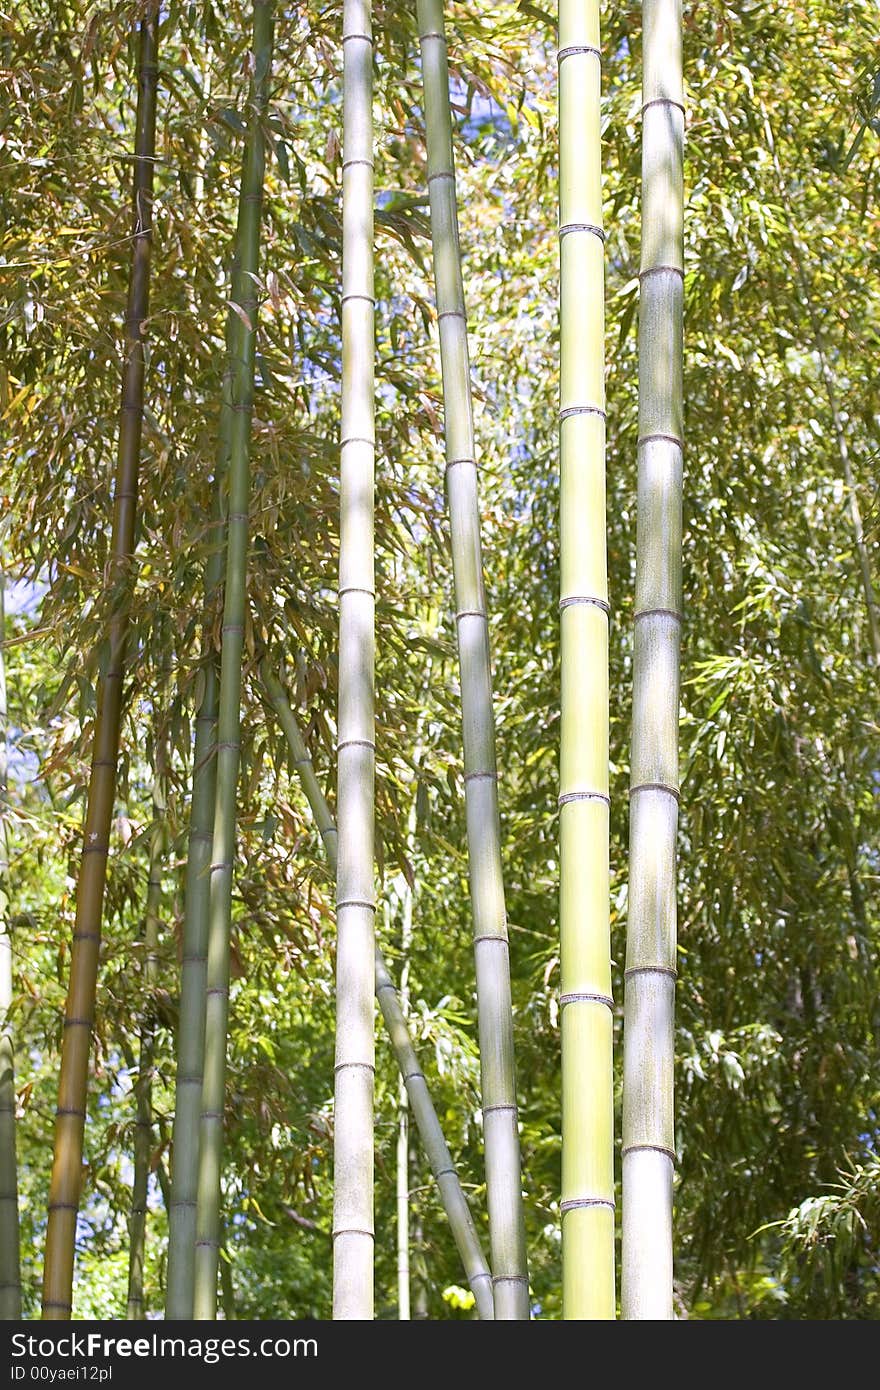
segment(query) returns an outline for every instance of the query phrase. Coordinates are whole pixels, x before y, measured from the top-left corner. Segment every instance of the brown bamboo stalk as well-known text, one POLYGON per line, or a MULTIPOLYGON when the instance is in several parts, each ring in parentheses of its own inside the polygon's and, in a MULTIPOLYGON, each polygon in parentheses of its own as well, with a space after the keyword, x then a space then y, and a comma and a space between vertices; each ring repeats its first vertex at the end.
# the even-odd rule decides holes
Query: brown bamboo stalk
POLYGON ((62 1321, 71 1317, 76 1226, 80 1195, 90 1044, 94 1016, 110 829, 114 807, 129 615, 128 597, 134 548, 144 400, 145 357, 144 346, 148 314, 157 83, 158 0, 150 0, 141 18, 138 54, 138 90, 132 208, 132 258, 126 314, 121 416, 112 531, 106 589, 114 610, 109 624, 110 652, 106 673, 99 682, 82 855, 77 883, 76 908, 60 1074, 43 1282, 43 1318, 62 1321))

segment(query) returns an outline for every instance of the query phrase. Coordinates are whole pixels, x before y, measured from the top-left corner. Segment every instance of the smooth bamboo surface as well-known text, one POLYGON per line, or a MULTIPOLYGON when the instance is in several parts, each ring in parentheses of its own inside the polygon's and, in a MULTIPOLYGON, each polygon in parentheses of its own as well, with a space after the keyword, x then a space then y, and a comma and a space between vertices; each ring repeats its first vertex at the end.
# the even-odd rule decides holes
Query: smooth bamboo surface
POLYGON ((345 0, 343 11, 343 90, 342 401, 340 495, 338 758, 337 764, 338 848, 336 906, 337 923, 333 1247, 333 1319, 341 1320, 374 1318, 374 1158, 373 1121, 375 1054, 373 997, 375 988, 374 784, 375 774, 374 671, 375 655, 374 498, 375 438, 373 227, 372 29, 370 0, 345 0))
POLYGON ((515 1070, 509 951, 502 871, 488 623, 484 590, 477 477, 466 317, 459 241, 448 67, 442 0, 418 0, 417 8, 425 101, 430 209, 444 401, 447 497, 451 527, 464 744, 464 770, 471 899, 474 928, 482 1102, 490 1239, 496 1319, 529 1319, 529 1299, 515 1070))
POLYGON ((258 299, 257 286, 265 162, 265 140, 262 123, 268 102, 274 31, 274 0, 253 0, 253 71, 240 193, 237 237, 239 294, 232 367, 226 559, 217 728, 216 793, 210 875, 204 1057, 196 1219, 194 1317, 199 1320, 215 1319, 221 1223, 221 1180, 229 994, 229 956, 240 756, 240 707, 246 609, 250 492, 250 457, 258 299))
POLYGON ((561 376, 560 417, 561 657, 560 886, 562 1094, 562 1233, 563 1317, 567 1319, 613 1319, 615 1315, 612 1018, 609 884, 608 611, 605 496, 604 256, 601 186, 599 0, 561 0, 559 12, 560 250, 561 376))
POLYGON ((12 943, 10 931, 8 882, 9 860, 9 837, 7 797, 8 747, 7 738, 7 696, 5 658, 2 642, 5 638, 5 579, 0 571, 0 1320, 18 1320, 21 1316, 20 1243, 16 1146, 14 1061, 14 1039, 9 1017, 13 994, 12 943))
MULTIPOLYGON (((470 1210, 456 1171, 413 1044, 404 1012, 382 952, 377 945, 375 949, 376 994, 416 1125, 474 1297, 479 1318, 485 1320, 495 1317, 491 1277, 470 1210)), ((283 686, 264 661, 262 671, 265 688, 278 717, 332 869, 336 870, 338 837, 332 814, 321 789, 309 754, 283 686)))
POLYGON ((65 1320, 71 1317, 76 1229, 80 1196, 90 1044, 94 1017, 110 829, 114 807, 128 628, 128 592, 134 548, 144 401, 145 333, 148 317, 156 111, 158 4, 149 4, 140 23, 137 78, 138 86, 132 208, 132 256, 125 321, 125 353, 108 584, 113 613, 109 625, 109 657, 106 672, 99 682, 81 862, 78 875, 75 918, 61 1060, 43 1280, 43 1319, 65 1320))
POLYGON ((671 1319, 673 1315, 672 1190, 675 1155, 673 1074, 677 912, 676 845, 679 792, 678 754, 683 414, 683 148, 684 126, 680 0, 645 0, 643 7, 642 254, 640 278, 638 500, 633 709, 630 803, 630 868, 625 983, 623 1132, 622 1315, 628 1319, 671 1319))

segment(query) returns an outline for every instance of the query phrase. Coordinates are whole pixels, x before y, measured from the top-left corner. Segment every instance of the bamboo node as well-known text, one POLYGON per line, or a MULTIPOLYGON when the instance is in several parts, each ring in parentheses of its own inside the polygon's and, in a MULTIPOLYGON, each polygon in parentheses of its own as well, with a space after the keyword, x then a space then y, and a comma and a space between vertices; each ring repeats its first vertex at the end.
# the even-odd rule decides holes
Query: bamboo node
POLYGON ((599 48, 593 45, 570 45, 557 51, 557 64, 561 63, 565 58, 579 54, 591 54, 597 57, 601 61, 601 52, 599 48))
POLYGON ((506 1276, 496 1275, 491 1277, 493 1278, 493 1284, 508 1283, 523 1284, 528 1285, 528 1280, 526 1276, 506 1276))
POLYGON ((507 1103, 481 1107, 483 1115, 499 1112, 506 1112, 517 1113, 518 1108, 515 1103, 507 1103))
POLYGON ((376 300, 374 296, 367 295, 362 293, 351 292, 342 296, 340 302, 343 306, 350 301, 361 301, 366 302, 375 307, 376 300))
POLYGON ((629 787, 630 796, 642 791, 659 791, 669 793, 679 804, 681 799, 681 794, 679 789, 669 784, 654 782, 646 782, 629 787))
POLYGON ((476 468, 477 466, 475 458, 455 458, 457 459, 446 460, 445 467, 447 471, 456 466, 468 464, 476 468))
POLYGON ((648 973, 649 974, 661 974, 670 977, 676 981, 678 977, 678 973, 675 968, 661 965, 652 965, 648 966, 640 966, 627 968, 624 972, 624 979, 626 980, 635 975, 648 973))
POLYGON ((427 180, 429 187, 432 182, 440 179, 455 180, 455 174, 454 170, 440 170, 430 174, 427 180))
POLYGON ((498 781, 498 773, 494 770, 466 772, 463 779, 466 785, 469 781, 479 780, 485 780, 498 781))
POLYGON ((567 1199, 560 1203, 560 1212, 564 1215, 569 1211, 582 1208, 597 1207, 605 1207, 615 1211, 615 1202, 611 1199, 592 1197, 584 1197, 582 1198, 567 1199))
POLYGON ((42 1309, 54 1308, 58 1308, 66 1310, 69 1312, 72 1311, 72 1304, 69 1302, 50 1300, 43 1300, 42 1305, 42 1309))
POLYGON ((345 749, 349 747, 364 747, 374 752, 376 747, 375 742, 371 740, 353 738, 339 741, 336 746, 337 754, 345 749))
POLYGON ((65 1018, 63 1024, 64 1028, 79 1026, 91 1027, 93 1020, 86 1018, 65 1018))
MULTIPOLYGON (((435 1180, 439 1182, 445 1176, 456 1176, 456 1171, 454 1167, 447 1167, 435 1171, 434 1174, 435 1180)), ((475 1277, 486 1277, 479 1275, 475 1277)))
POLYGON ((375 599, 376 595, 374 588, 369 588, 362 586, 349 585, 337 590, 337 595, 339 598, 351 593, 360 593, 371 597, 375 599))
POLYGON ((438 313, 437 317, 439 322, 447 318, 456 318, 466 323, 466 315, 464 311, 458 310, 445 310, 438 313))
POLYGON ((360 1069, 369 1071, 374 1074, 376 1069, 374 1064, 370 1063, 354 1061, 338 1063, 334 1066, 334 1074, 346 1069, 360 1069))
POLYGON ((486 612, 482 610, 462 610, 455 613, 454 617, 456 622, 468 617, 479 618, 488 622, 488 616, 486 612))
POLYGON ((567 235, 576 232, 585 232, 594 235, 604 244, 606 239, 604 230, 596 224, 573 222, 560 225, 558 231, 558 235, 560 239, 567 235))
POLYGON ((352 158, 343 161, 341 168, 343 173, 350 167, 362 166, 374 169, 374 163, 371 159, 356 158, 352 158))
POLYGON ((418 1079, 425 1080, 424 1074, 420 1071, 417 1071, 409 1073, 402 1076, 403 1083, 406 1084, 408 1081, 418 1079))
POLYGON ((613 997, 601 993, 581 992, 575 992, 561 994, 558 1001, 561 1008, 573 1003, 591 1002, 606 1005, 609 1009, 613 1009, 613 997))
POLYGON ((581 595, 569 595, 559 600, 558 606, 561 611, 568 607, 579 605, 591 605, 599 608, 610 616, 610 606, 607 600, 595 596, 581 595))
POLYGON ((604 408, 593 404, 579 405, 566 407, 560 410, 558 418, 560 424, 569 418, 578 415, 596 415, 601 417, 603 421, 606 419, 606 412, 604 408))
POLYGON ((364 41, 372 45, 373 40, 371 35, 358 32, 343 34, 342 39, 343 44, 356 39, 364 41))
POLYGON ((368 445, 375 450, 375 439, 351 436, 341 440, 339 448, 343 448, 347 445, 354 443, 358 443, 368 445))
POLYGON ((657 1152, 666 1155, 670 1160, 674 1167, 677 1161, 675 1152, 666 1146, 647 1143, 641 1143, 622 1147, 622 1155, 624 1157, 630 1153, 644 1151, 650 1151, 657 1152))
POLYGON ((683 615, 680 611, 661 607, 647 609, 642 609, 634 613, 634 621, 648 617, 660 616, 667 617, 681 623, 683 620, 683 615))
POLYGON ((641 108, 642 116, 646 110, 653 106, 660 105, 666 105, 674 107, 681 111, 683 115, 686 114, 683 102, 677 100, 669 97, 658 97, 650 100, 644 103, 641 108))
POLYGON ((654 275, 668 273, 674 273, 684 279, 684 271, 681 267, 663 264, 661 264, 641 270, 638 277, 640 281, 654 275))
POLYGON ((337 912, 342 909, 352 907, 362 907, 374 912, 376 911, 376 904, 367 900, 355 899, 346 899, 348 900, 337 901, 336 906, 337 912))
POLYGON ((658 441, 666 441, 676 445, 683 450, 683 441, 680 437, 666 433, 652 433, 638 438, 637 445, 638 449, 649 442, 658 441))
POLYGON ((571 802, 586 800, 598 800, 610 807, 610 796, 597 790, 590 789, 586 790, 576 790, 560 793, 557 799, 557 803, 559 807, 571 802))
POLYGON ((373 1241, 376 1235, 372 1231, 362 1228, 341 1228, 338 1230, 334 1230, 332 1234, 332 1239, 336 1239, 339 1235, 355 1234, 367 1236, 373 1241))

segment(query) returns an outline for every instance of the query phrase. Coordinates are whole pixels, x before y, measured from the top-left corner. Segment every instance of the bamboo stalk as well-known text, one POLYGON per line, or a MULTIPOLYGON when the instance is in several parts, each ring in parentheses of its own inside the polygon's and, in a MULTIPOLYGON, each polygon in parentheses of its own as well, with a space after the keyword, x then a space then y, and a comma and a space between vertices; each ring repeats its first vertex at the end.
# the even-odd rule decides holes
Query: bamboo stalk
POLYGON ((676 842, 679 793, 678 750, 683 420, 683 143, 684 127, 680 0, 644 0, 643 21, 642 245, 639 335, 639 455, 633 711, 630 802, 630 874, 625 982, 623 1133, 622 1315, 629 1320, 673 1318, 672 1191, 674 1166, 674 995, 676 972, 676 842))
POLYGON ((464 740, 464 773, 474 937, 488 1208, 496 1319, 526 1319, 530 1316, 516 1089, 509 952, 502 871, 488 626, 483 580, 481 538, 466 319, 459 243, 448 68, 442 0, 417 0, 425 102, 429 193, 445 415, 446 481, 451 525, 464 740))
POLYGON ((372 39, 370 0, 344 0, 343 13, 343 139, 342 398, 340 493, 338 761, 339 846, 336 901, 337 921, 333 1251, 333 1319, 371 1319, 374 1315, 374 1254, 373 1173, 375 888, 373 875, 375 746, 374 703, 375 602, 374 583, 374 365, 372 39))
POLYGON ((251 421, 253 408, 259 250, 265 163, 265 149, 262 120, 268 101, 274 30, 274 0, 254 0, 253 59, 249 122, 243 163, 238 217, 239 295, 233 362, 226 561, 217 729, 216 792, 210 878, 204 1060, 198 1178, 193 1317, 208 1321, 216 1317, 220 1229, 221 1177, 228 1013, 232 880, 236 841, 236 809, 240 751, 241 678, 246 601, 251 421))
MULTIPOLYGON (((405 1015, 383 955, 377 944, 375 951, 376 993, 416 1124, 474 1297, 480 1319, 493 1319, 494 1311, 491 1277, 473 1220, 412 1042, 405 1015)), ((287 740, 290 752, 332 869, 336 871, 338 835, 332 814, 321 789, 294 714, 280 681, 265 661, 261 668, 264 685, 287 740)))
MULTIPOLYGON (((232 416, 232 366, 237 315, 230 309, 226 326, 226 349, 219 424, 213 521, 214 533, 206 565, 202 650, 203 688, 195 722, 189 840, 185 879, 179 1026, 178 1030, 175 1105, 172 1139, 173 1157, 165 1318, 187 1320, 193 1317, 200 1126, 204 1060, 210 870, 216 794, 216 749, 218 698, 218 675, 213 633, 215 608, 222 586, 225 552, 225 522, 223 492, 228 471, 232 416)), ((233 263, 232 298, 241 292, 237 271, 238 254, 233 263)))
POLYGON ((615 1318, 612 1019, 609 885, 608 614, 605 491, 604 284, 600 142, 600 29, 598 0, 561 0, 559 11, 560 251, 561 367, 560 427, 561 645, 560 886, 562 1094, 562 1231, 563 1317, 569 1319, 615 1318))
MULTIPOLYGON (((396 1215, 398 1320, 410 1320, 409 1207, 410 1200, 409 1181, 409 1107, 405 1080, 401 1074, 398 1085, 398 1128, 396 1150, 396 1215)), ((413 890, 404 879, 402 887, 403 918, 401 932, 401 961, 399 1002, 404 1021, 409 1016, 409 957, 412 935, 413 905, 413 890)))
POLYGON ((16 1145, 14 1062, 14 1040, 9 1016, 13 997, 12 944, 10 931, 8 881, 9 865, 7 700, 5 660, 2 642, 5 637, 5 578, 0 571, 0 1320, 18 1320, 21 1316, 20 1244, 16 1145))
MULTIPOLYGON (((151 838, 144 929, 143 1011, 137 1079, 134 1089, 136 1112, 133 1164, 132 1202, 129 1225, 129 1272, 126 1316, 129 1321, 145 1319, 144 1280, 147 1205, 153 1126, 152 1090, 156 1043, 155 992, 158 982, 158 954, 161 930, 162 864, 165 843, 164 812, 164 796, 159 783, 153 803, 154 830, 151 838)), ((157 779, 159 757, 157 753, 157 779)))
POLYGON ((125 323, 126 354, 124 362, 120 430, 107 587, 115 606, 109 627, 110 653, 107 670, 99 683, 82 857, 79 871, 56 1122, 43 1281, 43 1318, 62 1321, 71 1317, 76 1225, 79 1206, 90 1044, 94 1015, 110 828, 114 806, 128 628, 128 590, 134 546, 144 398, 145 355, 144 346, 148 314, 156 108, 159 4, 150 0, 140 24, 135 155, 134 161, 132 258, 125 323))

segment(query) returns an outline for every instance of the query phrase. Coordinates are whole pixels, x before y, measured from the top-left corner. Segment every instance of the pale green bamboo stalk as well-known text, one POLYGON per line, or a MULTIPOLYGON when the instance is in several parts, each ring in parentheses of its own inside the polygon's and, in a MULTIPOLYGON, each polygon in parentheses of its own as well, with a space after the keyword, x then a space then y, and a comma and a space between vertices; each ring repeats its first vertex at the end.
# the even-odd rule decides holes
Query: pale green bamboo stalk
POLYGON ((625 985, 623 1133, 622 1314, 627 1319, 670 1319, 673 1315, 672 1193, 675 1158, 674 1113, 674 994, 676 974, 676 844, 679 791, 678 750, 683 418, 683 97, 680 0, 644 0, 643 11, 642 247, 639 334, 639 461, 630 830, 630 867, 625 985))
POLYGON ((9 1017, 13 992, 12 947, 9 919, 8 875, 9 869, 9 837, 7 807, 8 744, 7 739, 7 697, 5 659, 2 643, 5 638, 5 578, 0 571, 0 1320, 18 1320, 21 1315, 20 1244, 16 1147, 14 1062, 14 1041, 9 1017))
MULTIPOLYGON (((216 792, 216 735, 218 700, 218 676, 213 633, 214 608, 222 585, 225 556, 225 510, 222 496, 227 477, 232 418, 232 364, 238 318, 231 309, 226 324, 226 349, 219 424, 212 539, 205 570, 205 597, 202 642, 203 687, 195 722, 189 839, 185 879, 180 1005, 177 1044, 176 1088, 172 1146, 172 1191, 170 1208, 166 1311, 166 1319, 187 1320, 193 1317, 200 1129, 204 1060, 210 871, 216 792)), ((236 256, 233 266, 232 299, 242 293, 236 256)))
POLYGON ((274 0, 254 0, 253 61, 249 119, 242 173, 237 240, 240 290, 233 365, 225 583, 217 728, 216 787, 209 909, 204 1065, 199 1155, 195 1264, 194 1318, 208 1321, 216 1316, 220 1228, 221 1177, 228 1013, 232 880, 236 842, 236 807, 240 752, 240 699, 246 601, 251 422, 253 407, 255 346, 258 304, 257 286, 265 159, 262 119, 267 106, 274 31, 274 0))
POLYGON ((606 1319, 615 1317, 612 1018, 609 891, 608 670, 608 612, 605 499, 604 284, 600 142, 600 8, 598 0, 561 0, 559 10, 559 53, 561 394, 560 399, 561 665, 560 872, 562 1099, 562 1254, 564 1319, 606 1319))
POLYGON ((143 1011, 138 1071, 135 1089, 136 1118, 133 1151, 133 1168, 132 1202, 129 1225, 129 1272, 126 1316, 129 1321, 145 1319, 144 1272, 148 1189, 153 1130, 152 1089, 155 1054, 155 992, 158 981, 158 956, 161 928, 162 863, 165 835, 163 820, 164 798, 160 789, 153 803, 154 828, 151 840, 144 931, 143 1011))
POLYGON ((451 525, 463 724, 465 792, 475 952, 487 1194, 496 1319, 529 1318, 528 1278, 516 1092, 509 952, 502 871, 488 623, 483 582, 481 537, 466 318, 459 243, 448 68, 442 0, 417 0, 425 104, 430 209, 444 398, 447 495, 451 525))
MULTIPOLYGON (((494 1316, 492 1281, 473 1220, 412 1042, 405 1016, 381 950, 375 945, 376 993, 416 1124, 472 1291, 480 1320, 491 1320, 494 1316)), ((265 661, 262 666, 262 676, 266 690, 288 742, 291 755, 322 840, 331 868, 336 871, 338 836, 333 818, 316 776, 311 759, 282 685, 265 661)))
MULTIPOLYGON (((396 1151, 396 1216, 398 1320, 410 1320, 409 1211, 409 1122, 408 1099, 405 1081, 401 1075, 398 1088, 398 1127, 396 1151)), ((412 933, 413 893, 409 884, 404 880, 402 890, 403 920, 401 934, 401 960, 399 1003, 405 1021, 409 1011, 409 955, 412 933)))
POLYGON ((375 623, 374 562, 374 471, 375 467, 373 221, 372 33, 370 0, 343 0, 343 82, 342 403, 340 496, 338 760, 339 855, 337 882, 336 1044, 334 1122, 333 1319, 371 1319, 374 1315, 374 1156, 373 1152, 375 887, 373 873, 375 749, 374 696, 375 623))

